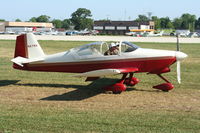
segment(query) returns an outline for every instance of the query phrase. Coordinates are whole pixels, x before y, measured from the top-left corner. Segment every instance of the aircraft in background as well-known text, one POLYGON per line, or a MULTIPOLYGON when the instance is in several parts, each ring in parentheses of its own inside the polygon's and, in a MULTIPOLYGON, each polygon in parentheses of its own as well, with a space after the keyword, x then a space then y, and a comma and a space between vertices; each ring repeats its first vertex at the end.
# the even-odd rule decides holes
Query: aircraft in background
POLYGON ((128 36, 141 37, 146 37, 146 35, 150 33, 156 31, 153 29, 131 29, 129 30, 131 31, 124 34, 128 36))
POLYGON ((143 36, 152 37, 159 37, 163 36, 164 31, 162 31, 160 32, 155 34, 154 32, 150 32, 143 36))
POLYGON ((165 83, 152 87, 164 91, 169 91, 175 87, 165 78, 161 74, 165 73, 170 72, 170 66, 176 62, 177 62, 177 75, 179 84, 180 82, 180 61, 187 57, 185 53, 178 51, 161 50, 149 49, 141 48, 129 42, 105 43, 107 42, 96 42, 88 44, 75 48, 73 48, 67 51, 50 55, 46 55, 43 51, 35 37, 32 33, 27 33, 17 37, 16 44, 14 59, 11 60, 15 69, 31 71, 57 72, 74 73, 78 73, 75 77, 86 77, 86 81, 93 81, 101 77, 111 75, 122 74, 122 78, 116 83, 112 85, 102 88, 107 91, 111 91, 114 93, 120 93, 126 90, 126 86, 132 86, 136 85, 139 81, 135 76, 134 78, 134 73, 139 73, 144 72, 150 74, 155 74, 165 81, 165 83))
POLYGON ((79 31, 68 31, 67 30, 66 35, 96 35, 100 32, 99 31, 95 30, 90 30, 90 31, 86 29, 85 30, 79 31))

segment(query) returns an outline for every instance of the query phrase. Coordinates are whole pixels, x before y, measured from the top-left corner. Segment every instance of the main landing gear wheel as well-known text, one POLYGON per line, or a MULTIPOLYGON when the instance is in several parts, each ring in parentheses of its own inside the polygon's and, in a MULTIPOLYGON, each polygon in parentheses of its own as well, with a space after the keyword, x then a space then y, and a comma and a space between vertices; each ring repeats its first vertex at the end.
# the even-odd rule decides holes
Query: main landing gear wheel
POLYGON ((120 83, 117 83, 109 86, 107 86, 103 88, 106 92, 110 92, 110 91, 114 93, 112 94, 120 94, 121 92, 126 90, 126 86, 124 84, 120 83))
POLYGON ((124 73, 121 79, 121 80, 116 83, 112 85, 107 86, 103 88, 106 92, 112 91, 114 95, 115 94, 120 94, 121 92, 126 90, 126 86, 124 84, 125 78, 126 80, 127 73, 125 73, 125 75, 124 73))
POLYGON ((127 86, 135 86, 138 82, 139 84, 139 79, 138 79, 134 77, 130 78, 126 78, 124 82, 127 86))
POLYGON ((109 94, 109 92, 113 92, 113 94, 119 94, 127 89, 126 85, 128 86, 132 86, 136 85, 139 81, 137 78, 133 77, 133 73, 130 73, 129 77, 127 78, 125 77, 129 74, 128 73, 124 73, 121 79, 115 84, 107 86, 103 88, 106 92, 107 93, 109 94))
POLYGON ((125 79, 124 84, 126 84, 128 86, 135 86, 138 82, 139 84, 139 79, 138 79, 134 77, 133 78, 133 73, 130 73, 129 77, 125 79))

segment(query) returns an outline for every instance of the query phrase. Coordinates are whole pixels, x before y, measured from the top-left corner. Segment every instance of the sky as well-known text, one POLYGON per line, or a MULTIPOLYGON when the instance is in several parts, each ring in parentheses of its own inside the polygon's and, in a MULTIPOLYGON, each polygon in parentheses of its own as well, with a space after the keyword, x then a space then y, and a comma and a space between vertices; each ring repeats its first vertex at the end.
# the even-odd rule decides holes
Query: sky
POLYGON ((116 20, 132 20, 136 19, 139 14, 147 15, 147 12, 151 12, 152 16, 165 17, 170 17, 170 19, 175 19, 173 18, 179 17, 184 13, 188 13, 196 15, 198 17, 200 17, 200 0, 0 0, 0 19, 4 19, 8 21, 14 21, 18 18, 23 21, 28 21, 32 17, 37 17, 41 15, 47 15, 51 17, 51 19, 59 19, 64 20, 62 19, 70 18, 71 14, 79 8, 86 8, 92 11, 92 18, 95 20, 105 19, 116 20))

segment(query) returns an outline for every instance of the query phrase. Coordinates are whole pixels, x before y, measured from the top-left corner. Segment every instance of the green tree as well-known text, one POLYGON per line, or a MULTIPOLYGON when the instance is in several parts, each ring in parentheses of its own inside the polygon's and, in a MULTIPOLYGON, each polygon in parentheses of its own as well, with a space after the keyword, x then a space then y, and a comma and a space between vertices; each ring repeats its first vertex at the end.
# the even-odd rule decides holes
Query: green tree
POLYGON ((81 30, 88 29, 92 29, 93 21, 92 19, 88 18, 84 19, 82 19, 81 21, 82 25, 81 23, 80 28, 81 30))
POLYGON ((38 22, 49 22, 50 17, 46 15, 42 15, 36 18, 37 23, 38 22))
POLYGON ((197 21, 196 19, 195 26, 195 28, 198 29, 200 29, 200 16, 197 21))
POLYGON ((74 12, 72 13, 71 18, 72 19, 70 19, 73 24, 74 25, 76 30, 82 30, 87 29, 85 28, 91 29, 93 24, 93 20, 89 17, 92 17, 91 12, 91 11, 85 8, 80 8, 78 9, 74 12))
POLYGON ((68 19, 64 19, 62 22, 62 28, 69 29, 71 24, 71 21, 68 19))
POLYGON ((173 26, 173 24, 169 18, 170 17, 162 17, 164 18, 160 18, 160 22, 161 28, 165 29, 166 28, 171 28, 169 29, 174 28, 173 26))
POLYGON ((37 22, 36 17, 32 17, 29 21, 30 22, 37 22))
POLYGON ((152 18, 152 22, 153 20, 155 24, 155 29, 158 30, 156 29, 161 29, 161 24, 159 23, 161 23, 160 19, 156 16, 152 16, 151 20, 152 18))
POLYGON ((182 22, 181 28, 185 29, 189 29, 190 31, 194 31, 195 27, 196 16, 194 15, 188 14, 190 13, 186 13, 181 16, 182 22))
POLYGON ((174 29, 174 26, 172 22, 170 21, 169 21, 166 26, 167 29, 174 29))
POLYGON ((20 19, 16 19, 15 22, 21 22, 21 20, 20 19))
POLYGON ((0 19, 0 22, 5 22, 5 20, 4 19, 0 19))
POLYGON ((147 16, 143 15, 138 15, 138 18, 134 21, 141 22, 145 22, 149 21, 149 18, 147 16))
POLYGON ((55 19, 51 22, 54 24, 55 28, 62 28, 62 21, 58 19, 55 19))
POLYGON ((189 26, 190 31, 194 32, 195 30, 195 25, 196 19, 196 15, 191 15, 189 23, 190 23, 189 26))
POLYGON ((182 19, 180 18, 175 18, 173 21, 173 25, 175 29, 181 29, 182 27, 181 28, 182 24, 182 19))

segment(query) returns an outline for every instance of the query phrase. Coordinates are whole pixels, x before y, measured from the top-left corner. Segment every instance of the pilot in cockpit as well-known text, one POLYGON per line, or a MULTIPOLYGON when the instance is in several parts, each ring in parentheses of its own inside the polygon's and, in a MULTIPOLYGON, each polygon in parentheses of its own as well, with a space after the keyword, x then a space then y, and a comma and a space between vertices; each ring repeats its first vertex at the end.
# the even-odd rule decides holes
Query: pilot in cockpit
POLYGON ((119 44, 117 43, 112 43, 109 45, 109 49, 103 54, 106 55, 118 55, 119 53, 119 44))

